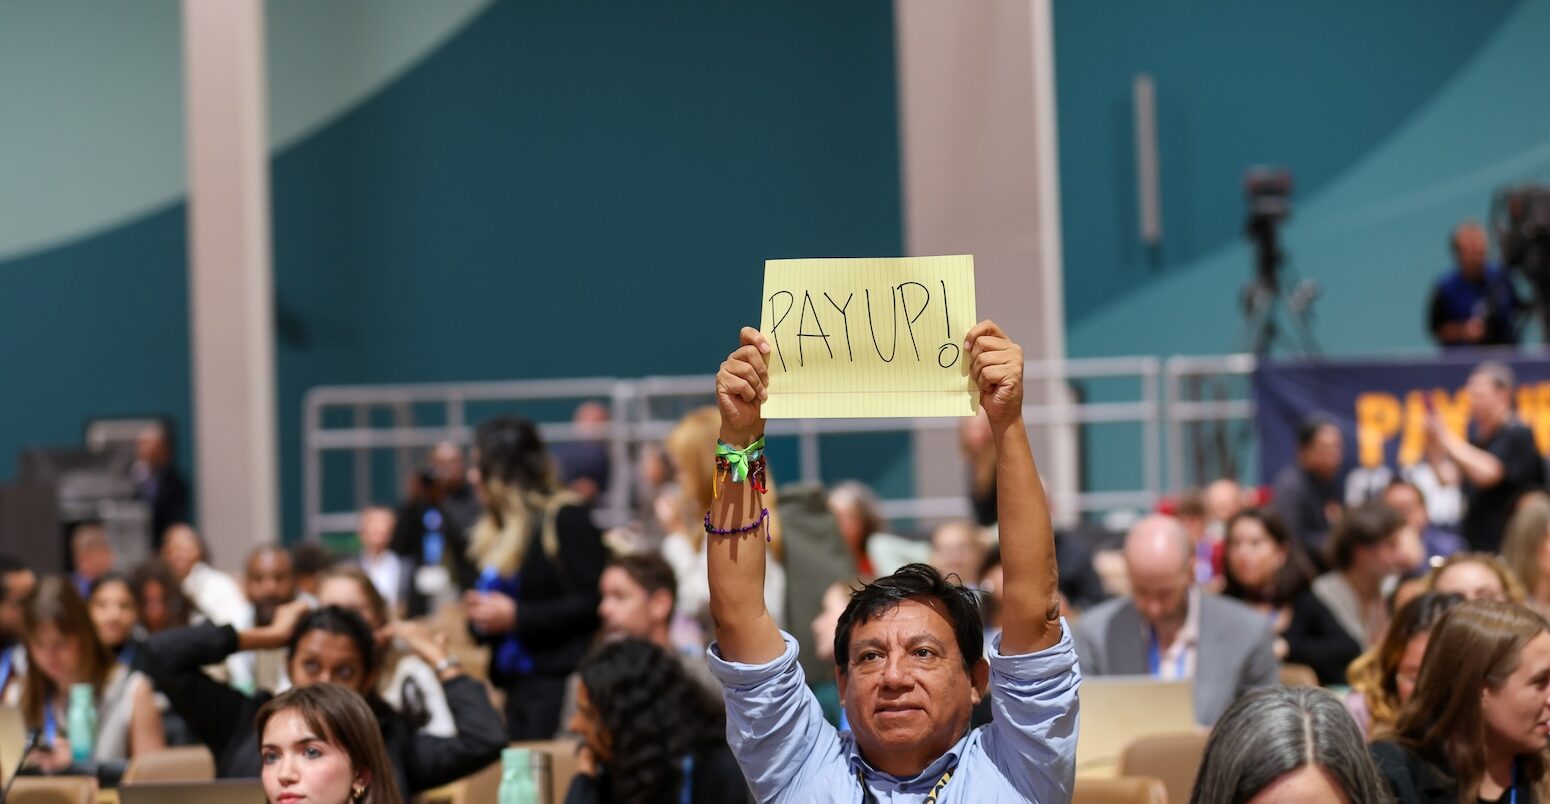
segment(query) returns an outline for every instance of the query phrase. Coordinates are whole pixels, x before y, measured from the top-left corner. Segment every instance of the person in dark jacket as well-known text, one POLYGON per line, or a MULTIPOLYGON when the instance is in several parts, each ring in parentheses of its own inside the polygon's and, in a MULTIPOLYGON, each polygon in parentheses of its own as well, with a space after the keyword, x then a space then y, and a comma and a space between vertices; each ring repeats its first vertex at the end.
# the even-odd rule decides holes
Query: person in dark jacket
POLYGON ((325 682, 340 684, 362 692, 379 722, 400 790, 407 796, 443 785, 476 772, 495 761, 506 744, 504 728, 482 685, 467 676, 423 628, 398 627, 394 632, 438 671, 458 731, 455 738, 432 737, 420 732, 373 694, 375 649, 372 632, 356 612, 333 606, 310 611, 305 600, 281 605, 271 625, 241 631, 208 623, 159 633, 149 639, 140 659, 145 670, 214 757, 219 778, 258 778, 261 770, 258 736, 253 726, 256 713, 272 697, 267 691, 248 696, 203 674, 201 667, 220 663, 235 651, 286 647, 288 676, 296 687, 325 682))
POLYGON ((644 640, 629 638, 604 643, 588 656, 579 669, 578 704, 568 727, 582 737, 577 773, 565 798, 565 804, 651 804, 671 801, 689 804, 740 804, 749 800, 746 783, 726 742, 724 716, 720 702, 687 675, 680 661, 658 646, 644 640))
POLYGON ((1284 468, 1273 480, 1271 504, 1274 510, 1298 540, 1312 561, 1321 569, 1325 569, 1324 557, 1331 526, 1331 514, 1340 509, 1340 495, 1337 481, 1344 458, 1342 434, 1336 421, 1322 414, 1314 414, 1303 420, 1298 429, 1296 463, 1284 468))
POLYGON ((598 629, 599 581, 608 555, 587 508, 561 486, 552 461, 532 422, 504 415, 480 425, 476 434, 481 497, 486 507, 470 541, 469 556, 479 571, 475 588, 463 598, 467 619, 476 638, 490 645, 490 681, 505 691, 507 728, 511 740, 551 739, 558 732, 567 679, 589 648, 598 629))
POLYGON ((1264 612, 1277 636, 1277 657, 1287 662, 1306 665, 1315 671, 1321 684, 1344 684, 1346 668, 1363 650, 1312 591, 1313 567, 1281 520, 1266 509, 1247 509, 1234 516, 1227 522, 1223 564, 1226 594, 1264 612))

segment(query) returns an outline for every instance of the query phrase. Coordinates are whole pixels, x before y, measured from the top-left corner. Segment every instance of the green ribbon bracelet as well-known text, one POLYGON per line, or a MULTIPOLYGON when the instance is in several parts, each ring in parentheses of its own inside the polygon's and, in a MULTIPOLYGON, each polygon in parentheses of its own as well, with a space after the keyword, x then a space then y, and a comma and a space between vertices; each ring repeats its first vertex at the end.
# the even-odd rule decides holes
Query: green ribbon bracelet
POLYGON ((740 449, 718 439, 715 453, 717 457, 725 460, 731 472, 731 481, 736 482, 742 482, 748 475, 752 463, 760 459, 765 445, 765 438, 761 436, 745 447, 740 449))

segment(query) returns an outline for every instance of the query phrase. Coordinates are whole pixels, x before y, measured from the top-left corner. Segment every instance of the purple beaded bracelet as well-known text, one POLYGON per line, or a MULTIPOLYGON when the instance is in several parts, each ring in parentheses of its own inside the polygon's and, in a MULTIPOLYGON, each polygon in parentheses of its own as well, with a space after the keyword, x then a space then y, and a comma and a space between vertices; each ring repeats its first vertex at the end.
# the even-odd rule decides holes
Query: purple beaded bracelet
MULTIPOLYGON (((738 535, 755 530, 767 522, 770 510, 766 507, 761 510, 760 517, 752 523, 740 528, 720 529, 714 527, 711 522, 711 512, 707 511, 704 521, 704 529, 707 534, 722 536, 738 535)), ((771 541, 771 535, 767 526, 766 529, 766 542, 771 541)))

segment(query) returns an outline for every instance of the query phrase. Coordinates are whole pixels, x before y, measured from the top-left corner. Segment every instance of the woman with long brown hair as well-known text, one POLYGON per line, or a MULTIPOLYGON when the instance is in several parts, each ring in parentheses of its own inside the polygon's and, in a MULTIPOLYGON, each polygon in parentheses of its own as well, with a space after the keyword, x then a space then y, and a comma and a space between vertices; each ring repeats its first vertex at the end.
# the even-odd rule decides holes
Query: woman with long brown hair
POLYGON ((402 804, 402 796, 396 785, 378 721, 363 697, 347 687, 327 683, 295 688, 263 704, 255 717, 260 746, 261 776, 268 803, 305 802, 309 804, 402 804))
POLYGON ((34 593, 22 604, 27 667, 16 699, 28 728, 39 732, 41 749, 29 755, 29 763, 49 773, 69 767, 72 757, 67 715, 72 687, 77 684, 90 684, 97 711, 97 734, 89 736, 94 762, 124 760, 136 755, 164 749, 165 736, 150 684, 144 676, 115 659, 114 654, 99 638, 87 606, 68 576, 43 577, 34 593))
POLYGON ((1396 725, 1372 746, 1375 759, 1398 799, 1405 802, 1550 802, 1550 781, 1546 781, 1546 749, 1550 742, 1550 625, 1542 617, 1519 605, 1479 599, 1462 603, 1450 610, 1435 628, 1423 660, 1414 696, 1401 710, 1396 725))
POLYGON ((1346 707, 1365 735, 1369 737, 1387 730, 1393 726, 1401 708, 1413 695, 1420 669, 1433 629, 1444 614, 1464 599, 1457 595, 1426 592, 1406 603, 1393 617, 1380 643, 1352 661, 1346 673, 1351 690, 1345 701, 1346 707))

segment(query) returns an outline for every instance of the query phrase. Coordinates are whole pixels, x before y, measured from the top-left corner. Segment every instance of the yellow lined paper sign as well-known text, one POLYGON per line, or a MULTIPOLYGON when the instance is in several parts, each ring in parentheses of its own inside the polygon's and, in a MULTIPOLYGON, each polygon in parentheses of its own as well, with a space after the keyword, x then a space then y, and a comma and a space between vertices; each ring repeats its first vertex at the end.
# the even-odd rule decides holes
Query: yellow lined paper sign
POLYGON ((963 368, 963 340, 976 319, 972 255, 943 257, 767 260, 760 329, 770 341, 771 352, 766 358, 770 376, 769 398, 761 407, 766 418, 965 416, 975 413, 975 398, 963 368))

